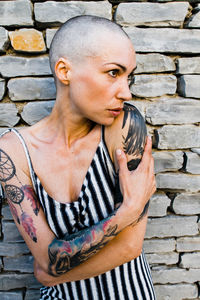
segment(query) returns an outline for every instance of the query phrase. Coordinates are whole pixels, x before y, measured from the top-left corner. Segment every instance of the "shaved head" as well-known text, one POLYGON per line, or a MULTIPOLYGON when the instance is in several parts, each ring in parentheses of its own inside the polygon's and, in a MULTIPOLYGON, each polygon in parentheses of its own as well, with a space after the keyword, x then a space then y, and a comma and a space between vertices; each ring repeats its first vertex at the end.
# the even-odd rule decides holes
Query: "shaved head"
POLYGON ((75 63, 82 60, 86 57, 98 56, 101 51, 102 47, 106 45, 102 45, 102 41, 109 38, 109 40, 112 44, 111 38, 115 36, 119 38, 129 38, 121 26, 105 18, 95 16, 85 15, 83 16, 78 16, 70 19, 63 24, 56 33, 52 41, 50 48, 49 57, 50 61, 50 65, 53 75, 55 76, 54 68, 56 63, 61 57, 66 58, 75 63))

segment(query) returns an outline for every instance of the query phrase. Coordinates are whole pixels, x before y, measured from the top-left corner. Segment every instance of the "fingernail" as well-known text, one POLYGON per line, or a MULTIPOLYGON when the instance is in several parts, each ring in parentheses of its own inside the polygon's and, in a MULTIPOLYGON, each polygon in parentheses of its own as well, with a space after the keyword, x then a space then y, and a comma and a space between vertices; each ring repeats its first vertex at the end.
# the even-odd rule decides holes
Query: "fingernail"
POLYGON ((149 136, 148 134, 148 138, 151 142, 152 138, 150 135, 149 136))
POLYGON ((117 155, 120 156, 121 156, 122 152, 121 149, 117 149, 116 152, 117 155))

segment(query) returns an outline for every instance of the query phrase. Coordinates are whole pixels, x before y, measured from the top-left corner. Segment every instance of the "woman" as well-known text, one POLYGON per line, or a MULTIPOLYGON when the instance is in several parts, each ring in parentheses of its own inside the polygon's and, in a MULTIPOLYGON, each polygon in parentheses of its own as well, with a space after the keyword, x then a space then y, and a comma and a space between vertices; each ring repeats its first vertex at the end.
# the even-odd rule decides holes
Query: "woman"
POLYGON ((50 52, 50 63, 57 90, 56 102, 50 115, 31 127, 21 129, 20 132, 11 129, 4 133, 0 141, 1 183, 17 226, 35 259, 35 276, 44 286, 41 290, 41 299, 155 299, 150 272, 142 250, 142 244, 144 237, 147 219, 146 211, 148 200, 155 191, 155 184, 153 160, 151 153, 151 139, 147 139, 142 160, 135 171, 128 171, 136 167, 141 158, 145 139, 145 129, 140 113, 132 106, 123 102, 131 99, 129 80, 136 67, 135 53, 130 40, 120 26, 106 19, 93 16, 79 16, 68 21, 58 30, 52 42, 50 52), (17 145, 14 150, 13 145, 17 145))

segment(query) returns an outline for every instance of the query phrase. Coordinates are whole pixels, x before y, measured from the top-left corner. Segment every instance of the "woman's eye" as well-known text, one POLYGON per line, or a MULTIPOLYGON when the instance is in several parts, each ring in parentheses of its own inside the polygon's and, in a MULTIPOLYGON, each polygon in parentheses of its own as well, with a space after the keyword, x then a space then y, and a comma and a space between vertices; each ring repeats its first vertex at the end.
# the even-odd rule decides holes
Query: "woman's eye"
POLYGON ((118 76, 119 72, 119 70, 115 69, 117 70, 113 70, 109 71, 109 73, 113 78, 114 76, 114 78, 118 76))
POLYGON ((135 80, 135 76, 133 75, 129 75, 128 78, 128 82, 129 88, 133 83, 134 85, 135 80))

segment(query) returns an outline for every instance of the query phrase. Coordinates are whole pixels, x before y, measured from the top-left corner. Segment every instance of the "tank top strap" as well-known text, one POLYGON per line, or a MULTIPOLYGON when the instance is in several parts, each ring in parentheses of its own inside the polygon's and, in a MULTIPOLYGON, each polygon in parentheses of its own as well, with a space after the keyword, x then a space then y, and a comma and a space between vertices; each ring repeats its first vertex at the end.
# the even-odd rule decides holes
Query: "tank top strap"
POLYGON ((27 161, 29 168, 31 178, 33 185, 34 190, 36 191, 36 181, 35 174, 32 163, 29 151, 25 141, 23 137, 19 131, 17 129, 13 128, 10 128, 4 131, 4 132, 0 134, 0 138, 5 135, 5 134, 9 132, 13 132, 19 139, 23 147, 27 161))

